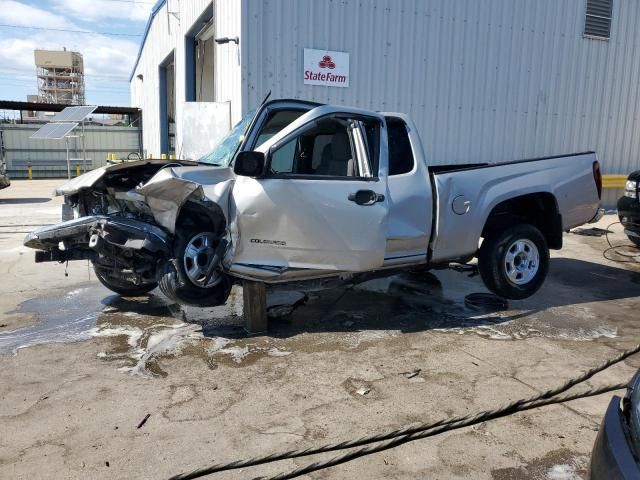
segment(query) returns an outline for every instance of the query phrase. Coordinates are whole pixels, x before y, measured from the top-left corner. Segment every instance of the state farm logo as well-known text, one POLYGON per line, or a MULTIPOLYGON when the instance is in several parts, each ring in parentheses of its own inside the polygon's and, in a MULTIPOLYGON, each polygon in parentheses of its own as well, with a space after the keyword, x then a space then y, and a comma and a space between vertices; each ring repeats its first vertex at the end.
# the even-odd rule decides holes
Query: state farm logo
POLYGON ((349 87, 349 54, 346 52, 309 49, 304 48, 303 75, 303 83, 309 85, 320 85, 336 87, 349 87))
POLYGON ((331 56, 326 54, 318 64, 320 68, 325 68, 334 69, 336 66, 335 62, 333 61, 331 56))

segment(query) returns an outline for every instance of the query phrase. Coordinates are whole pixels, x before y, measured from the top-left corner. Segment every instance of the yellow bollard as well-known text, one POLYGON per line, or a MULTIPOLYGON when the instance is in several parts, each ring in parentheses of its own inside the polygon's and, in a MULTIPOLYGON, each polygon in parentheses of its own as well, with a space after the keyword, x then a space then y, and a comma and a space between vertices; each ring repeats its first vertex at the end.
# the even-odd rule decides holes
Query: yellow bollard
POLYGON ((164 160, 168 159, 167 158, 167 154, 163 153, 161 155, 161 159, 164 160))
POLYGON ((169 157, 169 159, 173 159, 171 160, 175 159, 175 155, 174 154, 170 154, 169 157))
POLYGON ((148 153, 148 154, 147 158, 150 159, 154 158, 153 157, 151 153, 148 153))
POLYGON ((81 169, 80 164, 76 164, 76 176, 80 176, 81 172, 81 169))
POLYGON ((108 151, 106 160, 109 161, 111 160, 111 153, 109 152, 108 151))
POLYGON ((33 175, 31 163, 27 165, 28 179, 31 180, 33 179, 33 175))

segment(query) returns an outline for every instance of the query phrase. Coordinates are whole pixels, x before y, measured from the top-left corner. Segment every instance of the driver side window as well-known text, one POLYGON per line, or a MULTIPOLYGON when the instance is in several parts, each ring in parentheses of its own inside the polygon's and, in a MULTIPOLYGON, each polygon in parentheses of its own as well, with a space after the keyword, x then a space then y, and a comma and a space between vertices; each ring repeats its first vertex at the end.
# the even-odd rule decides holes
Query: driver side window
POLYGON ((290 175, 344 177, 360 177, 371 176, 371 169, 368 158, 365 135, 365 130, 361 122, 340 118, 324 118, 317 121, 310 127, 273 151, 270 156, 270 173, 277 175, 290 175))

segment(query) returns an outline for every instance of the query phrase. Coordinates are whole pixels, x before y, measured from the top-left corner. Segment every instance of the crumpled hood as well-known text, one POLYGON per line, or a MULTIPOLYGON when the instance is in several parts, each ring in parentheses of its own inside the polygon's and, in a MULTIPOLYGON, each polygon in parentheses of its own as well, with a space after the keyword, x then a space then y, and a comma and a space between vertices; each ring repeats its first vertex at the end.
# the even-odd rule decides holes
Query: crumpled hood
POLYGON ((76 193, 81 189, 90 187, 103 177, 108 167, 101 167, 85 173, 66 182, 54 190, 55 195, 59 196, 62 195, 71 195, 76 193))
MULTIPOLYGON (((85 173, 66 182, 55 189, 55 195, 72 195, 83 189, 91 187, 109 172, 117 172, 130 169, 144 165, 156 165, 160 166, 178 162, 179 161, 155 160, 141 160, 134 161, 100 167, 85 173)), ((197 162, 184 161, 182 160, 178 163, 187 165, 197 165, 197 162)))
POLYGON ((157 223, 171 232, 175 232, 175 223, 181 207, 190 198, 200 201, 211 201, 217 203, 228 221, 228 199, 235 177, 232 168, 200 165, 194 162, 157 160, 142 160, 98 168, 66 182, 55 190, 56 195, 72 195, 84 189, 89 189, 108 174, 146 165, 157 165, 161 168, 143 185, 134 190, 144 197, 144 201, 152 212, 157 223))
POLYGON ((175 229, 175 223, 181 207, 187 199, 191 197, 197 200, 206 200, 214 202, 219 205, 228 222, 228 209, 229 197, 235 177, 230 167, 199 166, 197 167, 171 167, 160 170, 144 185, 135 190, 145 196, 145 201, 153 213, 157 223, 173 233, 175 229))

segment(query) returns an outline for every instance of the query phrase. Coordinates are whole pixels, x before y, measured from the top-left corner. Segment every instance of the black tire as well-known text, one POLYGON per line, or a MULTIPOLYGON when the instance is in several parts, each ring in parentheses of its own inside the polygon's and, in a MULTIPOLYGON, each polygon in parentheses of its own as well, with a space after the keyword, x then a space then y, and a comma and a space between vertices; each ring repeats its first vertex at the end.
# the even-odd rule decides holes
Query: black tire
POLYGON ((110 290, 124 297, 136 297, 144 295, 156 288, 159 285, 155 282, 138 285, 128 281, 108 275, 108 271, 95 264, 94 265, 94 271, 96 276, 100 283, 110 290))
MULTIPOLYGON (((546 240, 537 228, 529 224, 518 224, 499 231, 495 231, 484 239, 478 255, 478 266, 481 277, 486 287, 492 292, 504 298, 517 300, 526 298, 534 294, 542 285, 547 275, 549 267, 549 251, 546 240), (516 283, 507 273, 507 255, 517 240, 524 240, 530 242, 537 248, 539 261, 537 269, 527 281, 524 273, 521 280, 527 283, 516 283)), ((511 267, 522 262, 515 258, 513 264, 509 263, 511 267)), ((531 248, 526 244, 525 246, 530 252, 531 248)))
POLYGON ((218 283, 210 287, 202 287, 195 284, 190 280, 185 270, 183 261, 185 249, 193 237, 202 232, 190 230, 176 234, 174 245, 174 258, 168 262, 160 276, 158 284, 163 294, 176 303, 180 304, 204 307, 218 306, 225 303, 231 291, 232 282, 228 276, 223 274, 218 283))
POLYGON ((635 246, 640 248, 640 239, 636 237, 628 235, 628 238, 635 246))

